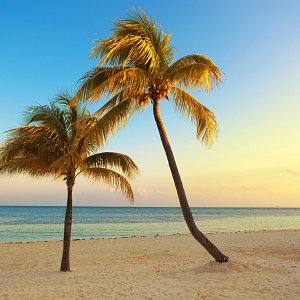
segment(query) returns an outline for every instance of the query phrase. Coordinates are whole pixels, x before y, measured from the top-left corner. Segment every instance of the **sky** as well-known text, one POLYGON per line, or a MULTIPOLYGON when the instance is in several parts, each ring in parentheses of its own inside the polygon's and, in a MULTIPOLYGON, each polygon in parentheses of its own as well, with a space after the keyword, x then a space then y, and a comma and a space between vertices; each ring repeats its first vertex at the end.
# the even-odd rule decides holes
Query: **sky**
MULTIPOLYGON (((165 33, 172 33, 172 41, 176 48, 175 59, 194 53, 201 53, 213 60, 225 75, 223 83, 210 94, 193 90, 193 95, 216 114, 219 127, 219 136, 212 148, 208 149, 196 139, 195 129, 190 122, 177 114, 170 103, 166 101, 161 103, 161 112, 187 194, 190 206, 253 207, 300 207, 300 38, 300 1, 257 0, 157 1, 101 1, 87 0, 17 1, 1 0, 0 21, 0 141, 5 140, 5 131, 23 124, 22 113, 27 106, 46 103, 59 92, 66 89, 75 91, 83 74, 96 65, 98 61, 89 59, 89 53, 96 39, 107 37, 114 21, 125 18, 134 7, 143 9, 161 24, 165 33)), ((132 183, 135 194, 135 206, 178 206, 177 195, 154 121, 150 106, 145 112, 133 116, 130 120, 101 151, 121 152, 132 157, 140 168, 140 174, 132 183)), ((0 205, 66 205, 66 184, 49 179, 33 179, 25 175, 0 178, 0 205)), ((79 177, 74 189, 74 205, 125 206, 129 205, 128 201, 101 182, 92 182, 79 177)))

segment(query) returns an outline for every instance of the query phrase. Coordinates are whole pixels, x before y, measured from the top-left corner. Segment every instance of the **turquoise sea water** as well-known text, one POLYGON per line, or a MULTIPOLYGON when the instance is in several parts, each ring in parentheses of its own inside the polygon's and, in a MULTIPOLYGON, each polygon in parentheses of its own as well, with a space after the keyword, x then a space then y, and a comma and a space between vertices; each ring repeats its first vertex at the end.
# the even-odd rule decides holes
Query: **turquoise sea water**
MULTIPOLYGON (((184 233, 188 233, 180 208, 172 207, 79 207, 74 207, 73 212, 73 225, 72 238, 100 238, 145 235, 184 233)), ((200 229, 204 232, 228 232, 245 230, 300 229, 300 208, 192 208, 195 220, 200 229)), ((58 240, 62 239, 63 233, 63 226, 65 207, 41 206, 0 206, 0 242, 36 241, 37 240, 58 240)))

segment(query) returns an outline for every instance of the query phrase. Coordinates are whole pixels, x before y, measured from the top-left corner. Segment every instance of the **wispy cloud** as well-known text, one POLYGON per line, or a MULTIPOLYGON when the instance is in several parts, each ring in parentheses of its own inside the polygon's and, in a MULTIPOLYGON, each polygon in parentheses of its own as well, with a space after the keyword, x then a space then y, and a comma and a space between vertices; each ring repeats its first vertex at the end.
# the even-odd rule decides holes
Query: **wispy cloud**
POLYGON ((274 191, 270 189, 267 185, 242 185, 241 188, 242 190, 247 191, 251 191, 262 192, 268 194, 274 194, 274 191))
POLYGON ((138 195, 139 196, 143 198, 143 197, 147 197, 149 195, 148 191, 144 188, 140 187, 137 187, 136 190, 136 192, 138 195))
POLYGON ((296 177, 300 176, 300 172, 298 171, 293 170, 288 168, 287 168, 283 170, 285 171, 284 172, 294 176, 298 176, 296 177))

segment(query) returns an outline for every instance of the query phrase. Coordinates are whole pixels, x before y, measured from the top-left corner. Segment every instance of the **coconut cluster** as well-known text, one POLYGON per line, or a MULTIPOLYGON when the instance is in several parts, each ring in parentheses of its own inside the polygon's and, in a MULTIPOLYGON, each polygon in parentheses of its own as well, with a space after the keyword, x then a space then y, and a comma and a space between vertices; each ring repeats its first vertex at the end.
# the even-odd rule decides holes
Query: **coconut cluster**
POLYGON ((170 86, 168 82, 163 82, 165 83, 155 84, 155 83, 151 86, 149 87, 148 92, 139 98, 139 103, 142 105, 147 105, 150 99, 154 100, 158 100, 162 98, 164 98, 168 99, 168 96, 167 96, 170 91, 170 86))

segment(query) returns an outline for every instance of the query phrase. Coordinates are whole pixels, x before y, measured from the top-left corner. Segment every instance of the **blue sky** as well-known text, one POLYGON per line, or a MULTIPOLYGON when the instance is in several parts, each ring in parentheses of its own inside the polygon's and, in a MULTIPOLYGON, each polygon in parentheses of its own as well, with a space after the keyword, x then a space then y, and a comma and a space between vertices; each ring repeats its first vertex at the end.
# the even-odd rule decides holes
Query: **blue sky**
MULTIPOLYGON (((300 187, 300 141, 299 134, 300 58, 300 1, 295 1, 172 1, 72 1, 1 1, 0 22, 1 45, 0 50, 0 90, 1 94, 0 131, 5 131, 21 124, 24 107, 38 103, 45 103, 58 92, 64 89, 76 89, 76 83, 83 74, 97 63, 88 57, 96 38, 106 38, 114 20, 124 18, 133 7, 141 8, 156 18, 166 33, 172 33, 172 40, 176 48, 176 58, 192 53, 201 53, 211 58, 226 75, 223 84, 209 95, 202 92, 193 93, 199 100, 214 111, 219 122, 220 132, 218 140, 212 149, 204 148, 195 138, 195 131, 188 121, 178 116, 168 102, 162 104, 162 112, 191 204, 199 206, 299 206, 300 187)), ((148 109, 143 114, 134 116, 125 128, 118 133, 105 150, 118 151, 131 155, 141 167, 141 174, 133 184, 136 192, 136 205, 177 205, 176 194, 150 110, 148 109)), ((65 185, 47 180, 35 181, 23 176, 1 179, 0 204, 64 204, 65 185)), ((128 205, 119 194, 97 184, 81 180, 76 187, 76 203, 80 205, 128 205)))

